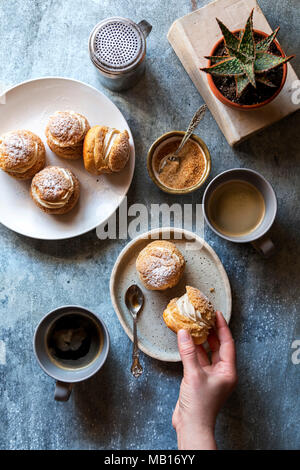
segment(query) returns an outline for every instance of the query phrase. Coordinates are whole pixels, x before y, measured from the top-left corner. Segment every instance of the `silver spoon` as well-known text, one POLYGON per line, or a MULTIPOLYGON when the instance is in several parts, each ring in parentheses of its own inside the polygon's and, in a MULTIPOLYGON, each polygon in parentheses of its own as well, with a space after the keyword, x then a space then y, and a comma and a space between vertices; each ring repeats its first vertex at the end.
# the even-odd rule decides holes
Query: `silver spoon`
POLYGON ((131 285, 127 290, 125 294, 125 303, 133 318, 133 346, 132 361, 131 372, 134 377, 138 377, 143 373, 143 369, 139 361, 139 353, 137 331, 137 317, 143 306, 144 302, 144 297, 143 293, 140 288, 136 285, 131 285))
POLYGON ((173 154, 166 155, 161 161, 159 165, 158 172, 160 173, 167 163, 167 161, 178 161, 179 163, 180 156, 178 155, 185 144, 189 139, 191 135, 202 119, 203 118, 206 111, 207 107, 206 105, 202 105, 196 112, 190 122, 185 134, 184 135, 178 148, 173 154))

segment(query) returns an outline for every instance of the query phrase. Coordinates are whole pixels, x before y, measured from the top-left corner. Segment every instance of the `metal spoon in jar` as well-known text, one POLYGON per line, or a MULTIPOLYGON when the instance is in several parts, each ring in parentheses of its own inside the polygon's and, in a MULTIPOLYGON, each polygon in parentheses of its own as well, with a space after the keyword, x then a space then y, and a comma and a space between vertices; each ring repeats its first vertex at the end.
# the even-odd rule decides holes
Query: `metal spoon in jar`
POLYGON ((161 172, 169 160, 170 161, 178 161, 178 163, 180 158, 179 154, 182 149, 187 141, 188 141, 191 135, 202 119, 203 118, 206 111, 207 107, 206 105, 202 105, 196 112, 190 122, 185 134, 184 135, 177 150, 172 154, 167 155, 161 160, 159 165, 158 172, 161 173, 161 172))
POLYGON ((139 353, 137 331, 137 317, 143 306, 144 302, 144 297, 143 293, 140 288, 136 285, 131 285, 127 290, 125 294, 125 303, 133 318, 133 346, 132 361, 131 372, 134 377, 138 378, 142 373, 143 369, 139 361, 139 353))

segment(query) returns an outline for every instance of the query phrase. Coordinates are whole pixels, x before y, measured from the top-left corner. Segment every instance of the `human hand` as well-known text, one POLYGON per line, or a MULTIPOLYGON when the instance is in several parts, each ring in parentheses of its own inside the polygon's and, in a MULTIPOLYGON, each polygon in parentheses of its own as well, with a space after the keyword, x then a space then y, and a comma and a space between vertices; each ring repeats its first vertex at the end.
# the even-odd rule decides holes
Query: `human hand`
POLYGON ((178 441, 178 448, 182 450, 209 449, 217 449, 214 437, 214 430, 217 414, 237 383, 237 376, 235 360, 235 346, 230 330, 221 312, 216 312, 216 331, 207 338, 212 353, 210 361, 206 352, 202 345, 195 345, 189 333, 183 329, 178 332, 178 345, 184 369, 184 374, 181 385, 179 397, 173 414, 172 423, 177 433, 178 441))

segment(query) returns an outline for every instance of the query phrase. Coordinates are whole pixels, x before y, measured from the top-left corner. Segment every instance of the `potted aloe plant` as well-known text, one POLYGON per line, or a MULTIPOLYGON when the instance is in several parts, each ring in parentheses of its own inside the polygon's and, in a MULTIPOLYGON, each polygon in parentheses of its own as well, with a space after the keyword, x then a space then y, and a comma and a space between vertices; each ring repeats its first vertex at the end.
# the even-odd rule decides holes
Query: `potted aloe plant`
POLYGON ((231 32, 221 21, 217 20, 223 36, 214 46, 210 56, 206 57, 209 61, 209 66, 200 70, 208 74, 209 86, 216 97, 223 103, 229 106, 240 109, 255 109, 270 103, 279 94, 283 87, 287 76, 287 63, 293 56, 286 56, 276 39, 279 27, 270 35, 258 30, 253 30, 253 9, 244 29, 231 32))

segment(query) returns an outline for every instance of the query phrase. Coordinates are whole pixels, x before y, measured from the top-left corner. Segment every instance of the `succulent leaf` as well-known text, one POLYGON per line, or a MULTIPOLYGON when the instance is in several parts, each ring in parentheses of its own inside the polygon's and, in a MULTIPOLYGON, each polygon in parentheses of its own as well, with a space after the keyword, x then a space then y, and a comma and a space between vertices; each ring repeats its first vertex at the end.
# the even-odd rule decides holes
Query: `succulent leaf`
POLYGON ((236 92, 237 96, 240 96, 246 88, 250 83, 250 81, 246 74, 242 76, 235 77, 236 81, 236 92))
POLYGON ((225 56, 205 56, 205 58, 211 61, 211 65, 217 64, 218 62, 225 61, 223 60, 229 57, 225 56))
POLYGON ((254 61, 254 58, 250 58, 243 54, 239 51, 233 51, 232 50, 231 55, 237 58, 240 62, 245 64, 254 61))
POLYGON ((254 67, 254 62, 242 63, 240 62, 241 65, 251 84, 256 88, 255 74, 254 67))
POLYGON ((257 73, 261 73, 266 72, 275 68, 287 62, 293 58, 295 56, 284 57, 275 55, 268 52, 259 52, 256 57, 254 65, 255 72, 257 73))
POLYGON ((267 37, 256 44, 256 51, 259 52, 267 52, 270 46, 275 39, 280 28, 279 26, 272 34, 267 37))
POLYGON ((250 15, 247 21, 245 29, 243 35, 241 39, 239 48, 239 52, 243 54, 247 57, 250 58, 254 58, 255 56, 255 45, 253 31, 253 11, 255 10, 252 10, 250 15))
POLYGON ((260 82, 267 86, 276 88, 276 85, 274 84, 264 76, 262 75, 261 77, 257 76, 256 79, 256 81, 260 82))
POLYGON ((240 61, 236 58, 229 57, 229 58, 210 67, 206 68, 202 68, 201 70, 205 72, 213 75, 234 76, 241 75, 245 73, 242 67, 241 66, 240 61))
POLYGON ((225 44, 229 51, 236 51, 238 50, 240 41, 218 18, 217 20, 225 41, 225 44))

